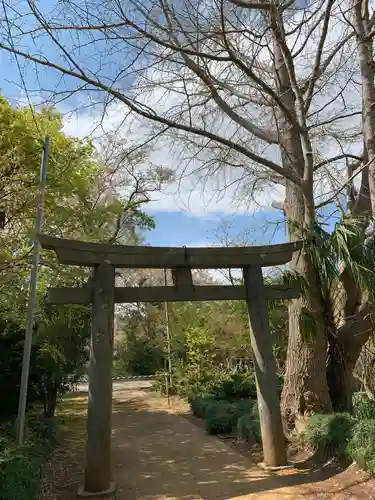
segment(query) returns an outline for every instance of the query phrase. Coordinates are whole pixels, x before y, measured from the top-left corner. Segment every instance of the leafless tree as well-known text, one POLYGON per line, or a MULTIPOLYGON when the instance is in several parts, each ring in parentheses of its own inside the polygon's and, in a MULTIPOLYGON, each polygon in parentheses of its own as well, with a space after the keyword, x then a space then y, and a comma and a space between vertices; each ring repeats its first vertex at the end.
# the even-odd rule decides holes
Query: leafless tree
MULTIPOLYGON (((3 0, 4 13, 0 47, 19 60, 26 60, 37 67, 41 94, 58 101, 84 91, 88 102, 101 102, 105 108, 116 102, 124 108, 124 120, 135 120, 154 134, 162 134, 165 147, 183 149, 180 170, 211 178, 219 174, 220 182, 245 184, 259 190, 272 185, 281 186, 286 196, 280 207, 292 222, 289 233, 291 239, 300 238, 300 228, 312 229, 316 221, 316 208, 334 202, 343 211, 341 194, 346 193, 351 213, 371 215, 375 171, 372 127, 373 99, 372 46, 373 19, 367 1, 310 0, 214 0, 207 2, 196 0, 156 0, 123 2, 119 0, 65 0, 43 11, 32 0, 21 2, 19 7, 10 6, 3 0), (48 89, 43 76, 49 72, 61 79, 48 89)), ((349 404, 347 385, 355 360, 370 331, 370 305, 362 296, 348 269, 343 268, 340 278, 341 299, 335 302, 337 320, 332 324, 325 316, 317 274, 307 253, 292 261, 291 268, 306 276, 311 292, 299 300, 292 300, 289 309, 290 332, 285 384, 282 399, 282 411, 289 421, 310 410, 323 412, 349 404), (305 341, 303 317, 307 312, 313 316, 316 325, 313 342, 305 341), (327 373, 327 351, 329 342, 340 355, 340 360, 331 355, 327 373)))

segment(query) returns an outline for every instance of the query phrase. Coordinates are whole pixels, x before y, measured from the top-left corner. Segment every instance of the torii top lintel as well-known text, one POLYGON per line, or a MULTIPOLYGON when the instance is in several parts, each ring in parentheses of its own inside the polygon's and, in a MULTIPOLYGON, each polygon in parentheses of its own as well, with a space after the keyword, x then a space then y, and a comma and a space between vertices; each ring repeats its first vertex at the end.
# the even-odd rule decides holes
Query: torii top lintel
POLYGON ((187 248, 118 245, 95 243, 56 238, 48 235, 40 234, 38 238, 42 247, 55 252, 60 263, 65 264, 92 267, 105 263, 110 264, 117 268, 187 268, 204 269, 227 268, 242 268, 254 264, 265 266, 283 265, 291 260, 294 252, 301 250, 303 242, 299 241, 274 245, 239 247, 187 248))

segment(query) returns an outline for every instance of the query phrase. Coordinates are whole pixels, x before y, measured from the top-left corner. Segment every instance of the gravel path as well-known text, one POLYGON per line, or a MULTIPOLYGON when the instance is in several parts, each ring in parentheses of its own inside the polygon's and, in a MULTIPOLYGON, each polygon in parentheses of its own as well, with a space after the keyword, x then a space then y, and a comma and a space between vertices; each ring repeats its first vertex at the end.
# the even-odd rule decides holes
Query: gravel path
MULTIPOLYGON (((115 385, 113 407, 113 475, 118 487, 115 500, 245 500, 360 500, 375 499, 375 483, 353 466, 341 472, 328 467, 318 470, 295 468, 276 474, 267 473, 256 465, 260 455, 241 454, 236 446, 227 441, 208 436, 203 428, 187 416, 187 406, 182 400, 174 399, 171 408, 165 399, 149 391, 149 384, 133 382, 122 382, 115 385)), ((43 500, 75 500, 78 486, 82 484, 86 434, 87 392, 81 392, 66 399, 59 408, 60 428, 60 444, 45 471, 43 500)))
POLYGON ((118 498, 122 500, 169 500, 173 499, 194 500, 233 500, 237 499, 266 500, 314 499, 341 500, 364 498, 371 498, 370 493, 374 492, 374 487, 367 489, 363 482, 367 478, 353 469, 337 475, 330 469, 314 471, 292 469, 276 475, 267 473, 253 464, 230 445, 220 439, 208 436, 203 430, 179 414, 184 408, 169 407, 164 400, 144 391, 125 391, 116 391, 115 396, 113 420, 114 463, 114 477, 119 488, 118 498))

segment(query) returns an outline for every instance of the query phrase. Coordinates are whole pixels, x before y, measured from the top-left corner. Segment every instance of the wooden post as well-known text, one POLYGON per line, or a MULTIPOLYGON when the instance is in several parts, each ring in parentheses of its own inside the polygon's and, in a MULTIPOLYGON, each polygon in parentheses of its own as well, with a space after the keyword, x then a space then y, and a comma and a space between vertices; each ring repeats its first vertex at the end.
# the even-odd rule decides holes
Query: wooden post
POLYGON ((112 405, 112 361, 113 353, 114 319, 115 271, 114 266, 107 264, 101 264, 94 269, 94 280, 92 292, 92 326, 89 377, 89 390, 86 459, 84 485, 81 496, 94 496, 101 492, 110 492, 114 490, 114 485, 111 481, 111 427, 112 405))
POLYGON ((285 447, 285 440, 283 430, 277 386, 276 365, 273 353, 268 321, 267 301, 263 281, 261 265, 251 265, 243 269, 249 317, 251 342, 253 353, 256 379, 258 403, 265 465, 273 467, 285 466, 287 462, 285 447))

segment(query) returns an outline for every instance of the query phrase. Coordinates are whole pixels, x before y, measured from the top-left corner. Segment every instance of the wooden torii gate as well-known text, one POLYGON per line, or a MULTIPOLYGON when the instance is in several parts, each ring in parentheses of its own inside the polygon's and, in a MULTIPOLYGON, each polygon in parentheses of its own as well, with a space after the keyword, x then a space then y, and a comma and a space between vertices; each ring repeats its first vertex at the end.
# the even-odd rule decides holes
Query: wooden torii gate
POLYGON ((92 304, 92 323, 89 380, 89 390, 85 476, 80 496, 93 496, 113 491, 115 487, 111 479, 111 425, 112 403, 112 368, 114 325, 114 303, 232 300, 246 300, 248 308, 251 340, 254 361, 264 458, 264 463, 269 466, 286 466, 285 445, 277 386, 276 369, 268 323, 267 299, 291 299, 299 297, 299 291, 288 285, 267 285, 263 283, 262 266, 284 265, 292 259, 293 253, 301 249, 303 242, 297 242, 266 246, 223 248, 183 248, 128 246, 92 243, 60 239, 46 235, 38 235, 42 247, 55 252, 60 263, 94 268, 93 278, 86 286, 78 288, 54 288, 49 291, 50 302, 56 304, 92 304), (127 287, 115 287, 115 268, 151 268, 172 269, 175 286, 127 287), (244 286, 194 286, 191 271, 195 269, 243 268, 244 286))

